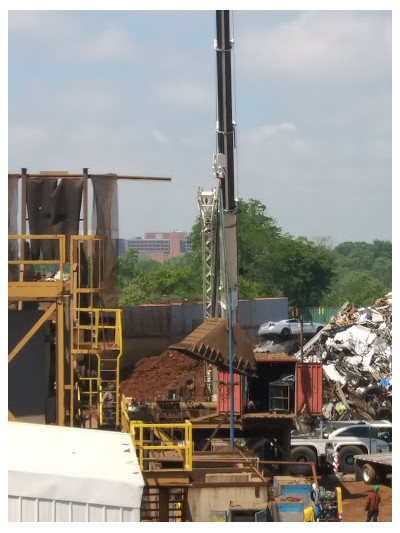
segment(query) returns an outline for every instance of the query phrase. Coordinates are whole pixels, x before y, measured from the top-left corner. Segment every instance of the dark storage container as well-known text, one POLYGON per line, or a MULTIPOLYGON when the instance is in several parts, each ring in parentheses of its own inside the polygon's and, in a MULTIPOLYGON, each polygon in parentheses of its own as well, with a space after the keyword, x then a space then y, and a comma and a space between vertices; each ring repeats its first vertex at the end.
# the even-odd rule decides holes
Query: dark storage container
POLYGON ((280 412, 289 413, 291 407, 290 403, 291 388, 291 384, 287 382, 278 380, 279 381, 270 382, 269 387, 269 411, 276 412, 280 412))

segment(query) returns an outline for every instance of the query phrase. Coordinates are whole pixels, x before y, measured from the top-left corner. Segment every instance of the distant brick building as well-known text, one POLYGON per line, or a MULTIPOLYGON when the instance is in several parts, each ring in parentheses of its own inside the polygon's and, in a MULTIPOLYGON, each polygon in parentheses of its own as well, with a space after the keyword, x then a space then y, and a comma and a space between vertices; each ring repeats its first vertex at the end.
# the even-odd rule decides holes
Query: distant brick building
POLYGON ((168 259, 182 255, 191 249, 191 245, 187 243, 187 232, 170 232, 154 233, 145 233, 144 238, 138 237, 131 239, 118 239, 117 248, 117 255, 120 256, 124 254, 128 249, 136 249, 141 253, 149 256, 153 259, 162 262, 168 259))

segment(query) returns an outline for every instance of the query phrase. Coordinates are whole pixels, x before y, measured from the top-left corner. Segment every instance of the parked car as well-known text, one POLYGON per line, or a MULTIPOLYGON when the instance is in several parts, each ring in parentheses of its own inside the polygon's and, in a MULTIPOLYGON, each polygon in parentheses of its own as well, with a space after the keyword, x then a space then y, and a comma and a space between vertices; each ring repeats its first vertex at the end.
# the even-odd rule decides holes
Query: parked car
MULTIPOLYGON (((300 334, 301 323, 299 319, 291 318, 273 322, 272 321, 261 324, 257 334, 261 336, 266 335, 280 335, 287 338, 290 335, 300 334)), ((326 326, 321 323, 303 321, 303 335, 308 337, 313 336, 326 326)))

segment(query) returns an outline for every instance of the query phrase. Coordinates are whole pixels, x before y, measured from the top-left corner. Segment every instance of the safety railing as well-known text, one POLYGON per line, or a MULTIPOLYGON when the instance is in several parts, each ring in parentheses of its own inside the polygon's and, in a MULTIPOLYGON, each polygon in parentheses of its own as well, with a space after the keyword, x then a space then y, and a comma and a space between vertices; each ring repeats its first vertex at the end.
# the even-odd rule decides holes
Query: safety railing
POLYGON ((66 275, 65 262, 65 235, 26 235, 8 235, 8 253, 9 257, 8 262, 8 285, 9 297, 15 297, 30 296, 35 297, 60 294, 62 290, 64 282, 69 280, 69 273, 66 275), (53 259, 44 259, 40 257, 37 259, 31 259, 31 249, 34 242, 37 242, 37 253, 44 255, 41 251, 45 247, 47 256, 53 256, 53 259), (21 294, 21 287, 28 292, 25 294, 21 294))
POLYGON ((82 386, 80 390, 81 398, 81 402, 84 407, 95 407, 97 404, 97 400, 99 392, 100 384, 100 379, 97 377, 80 377, 79 380, 82 386))
MULTIPOLYGON (((87 235, 72 235, 70 241, 70 247, 69 251, 72 268, 73 282, 71 285, 71 292, 77 295, 98 293, 102 289, 103 267, 103 242, 101 236, 87 235)), ((78 300, 75 307, 80 307, 80 303, 78 300)))
POLYGON ((78 352, 82 349, 105 349, 122 350, 122 332, 121 309, 101 308, 83 307, 74 309, 75 320, 73 320, 72 343, 72 350, 78 352))
POLYGON ((138 452, 140 468, 145 471, 151 471, 150 462, 160 462, 160 459, 150 452, 159 450, 163 452, 170 450, 181 453, 183 461, 183 470, 188 471, 192 471, 192 456, 193 452, 192 435, 192 424, 187 420, 183 423, 176 423, 172 424, 162 423, 157 424, 153 423, 145 423, 136 420, 130 422, 130 433, 135 446, 138 452), (176 440, 173 435, 174 430, 184 430, 184 437, 183 441, 176 440), (171 429, 171 435, 169 436, 164 432, 171 429), (154 444, 156 439, 161 444, 154 444))

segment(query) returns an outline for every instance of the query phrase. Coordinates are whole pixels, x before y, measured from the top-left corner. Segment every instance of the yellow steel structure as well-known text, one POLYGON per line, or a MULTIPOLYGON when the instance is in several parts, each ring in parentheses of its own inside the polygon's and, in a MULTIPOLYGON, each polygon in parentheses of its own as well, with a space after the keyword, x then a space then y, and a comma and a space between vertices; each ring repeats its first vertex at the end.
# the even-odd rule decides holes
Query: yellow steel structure
POLYGON ((146 451, 156 451, 163 452, 170 451, 182 457, 183 463, 182 469, 174 468, 170 470, 177 470, 192 471, 192 457, 193 453, 192 436, 192 424, 187 420, 183 423, 172 423, 174 424, 162 423, 157 424, 151 423, 144 423, 141 421, 130 421, 130 433, 135 446, 139 453, 139 463, 142 471, 148 471, 152 470, 147 463, 146 467, 144 463, 157 462, 162 462, 162 458, 151 453, 147 454, 146 451), (178 429, 184 429, 184 437, 183 441, 176 441, 172 434, 169 438, 165 433, 166 429, 172 432, 178 429), (154 436, 157 436, 161 444, 154 444, 154 436), (147 438, 145 438, 145 430, 148 430, 147 438))
MULTIPOLYGON (((8 235, 9 243, 16 242, 12 247, 19 250, 18 259, 8 260, 9 279, 8 284, 8 294, 9 302, 18 302, 18 310, 22 301, 40 301, 45 310, 41 317, 8 354, 9 364, 46 321, 53 320, 55 324, 56 390, 56 423, 64 426, 66 422, 66 413, 69 413, 69 425, 76 425, 76 414, 81 418, 80 407, 85 398, 91 407, 97 405, 100 425, 104 422, 102 394, 112 383, 115 387, 115 399, 112 419, 115 426, 119 425, 120 412, 119 391, 119 368, 122 346, 121 310, 100 308, 100 294, 102 286, 102 238, 97 236, 75 235, 70 237, 70 264, 66 263, 66 235, 23 235, 8 235), (34 240, 51 240, 58 259, 50 260, 29 260, 24 257, 25 243, 34 240), (78 360, 83 360, 93 356, 97 360, 95 376, 83 376, 77 377, 76 368, 78 360), (69 355, 70 377, 64 376, 64 358, 69 355), (65 345, 65 334, 70 336, 70 348, 67 354, 65 345), (46 277, 39 273, 44 270, 54 272, 53 277, 46 277), (87 275, 82 277, 84 259, 87 264, 87 275), (89 384, 87 391, 80 385, 89 384)), ((9 419, 16 418, 9 410, 9 419)))

